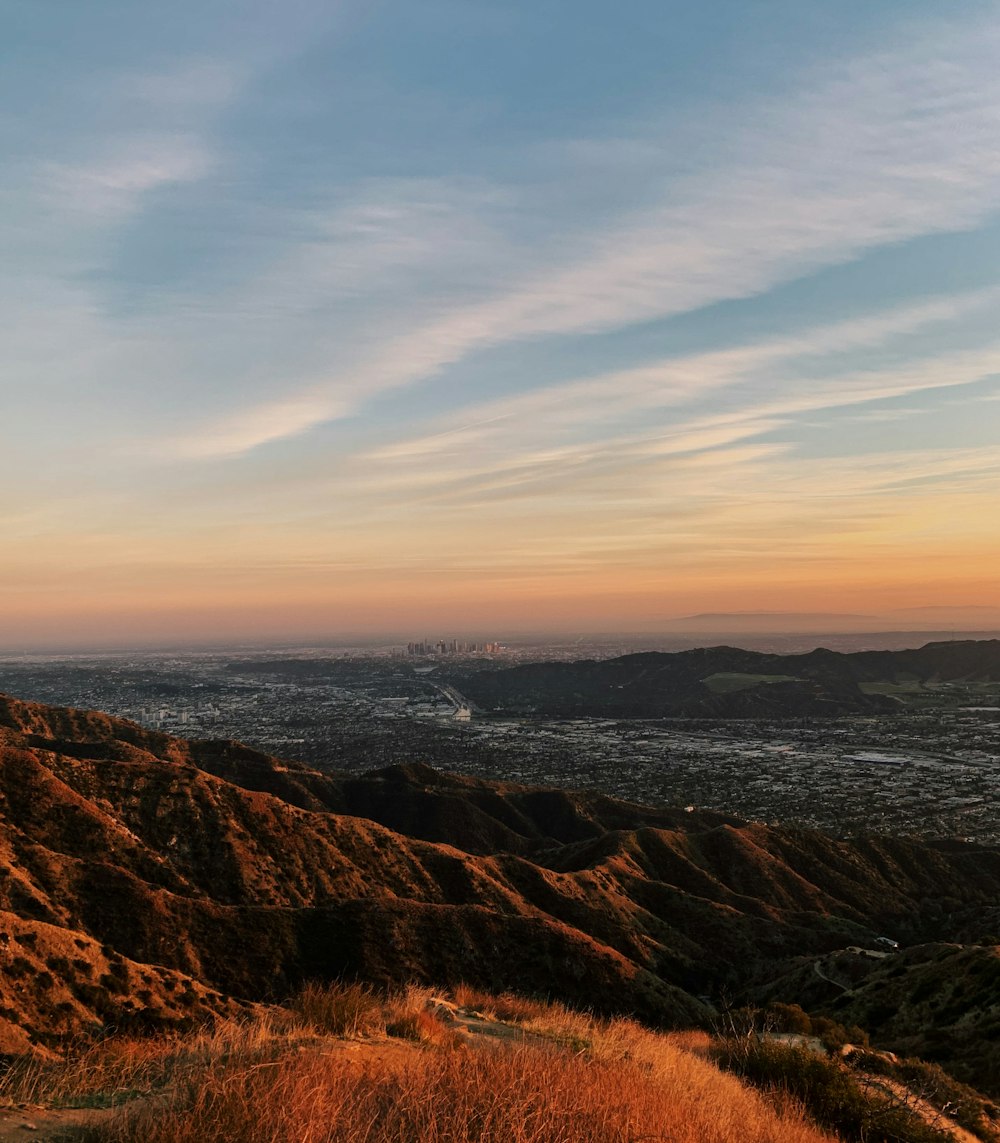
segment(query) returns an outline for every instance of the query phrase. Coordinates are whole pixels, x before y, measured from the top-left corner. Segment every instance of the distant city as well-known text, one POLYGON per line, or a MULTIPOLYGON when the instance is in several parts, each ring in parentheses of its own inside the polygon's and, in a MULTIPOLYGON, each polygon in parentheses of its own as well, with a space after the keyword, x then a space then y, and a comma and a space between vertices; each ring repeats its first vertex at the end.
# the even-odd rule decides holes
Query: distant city
POLYGON ((406 649, 409 656, 417 656, 473 654, 500 654, 507 650, 506 644, 496 641, 478 643, 453 640, 439 640, 435 642, 426 641, 416 642, 409 642, 406 649))
POLYGON ((1000 683, 951 682, 908 697, 897 713, 857 715, 832 719, 757 717, 749 719, 556 717, 478 712, 464 694, 470 673, 493 668, 498 647, 502 666, 602 658, 628 650, 620 644, 577 641, 546 646, 474 641, 426 641, 354 651, 306 648, 293 651, 0 657, 0 690, 29 700, 103 710, 186 738, 238 739, 267 753, 344 773, 419 761, 452 771, 505 781, 600 790, 636 802, 709 808, 756 820, 819 827, 840 835, 870 832, 965 838, 994 845, 1000 837, 996 808, 1000 786, 1000 683))

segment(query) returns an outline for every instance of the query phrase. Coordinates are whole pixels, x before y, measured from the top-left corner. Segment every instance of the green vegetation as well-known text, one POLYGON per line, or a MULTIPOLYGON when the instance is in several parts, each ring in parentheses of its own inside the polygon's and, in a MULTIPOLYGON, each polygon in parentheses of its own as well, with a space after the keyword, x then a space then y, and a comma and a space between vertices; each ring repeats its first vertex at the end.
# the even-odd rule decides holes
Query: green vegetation
POLYGON ((737 692, 761 685, 789 682, 801 682, 802 680, 794 676, 774 674, 759 674, 732 672, 718 672, 701 680, 704 685, 712 692, 718 694, 725 694, 737 692))
POLYGON ((859 682, 859 689, 865 694, 891 695, 896 696, 907 696, 927 693, 928 688, 918 679, 893 682, 889 681, 859 682))

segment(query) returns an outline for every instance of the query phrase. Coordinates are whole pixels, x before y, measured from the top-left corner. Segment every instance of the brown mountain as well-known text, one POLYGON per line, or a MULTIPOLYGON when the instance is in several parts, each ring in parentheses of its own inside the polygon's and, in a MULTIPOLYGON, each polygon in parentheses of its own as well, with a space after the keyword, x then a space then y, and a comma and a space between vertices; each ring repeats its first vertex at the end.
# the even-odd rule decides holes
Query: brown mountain
POLYGON ((228 743, 183 741, 99 714, 39 706, 0 696, 0 1049, 16 1050, 95 1024, 163 1024, 281 996, 304 978, 349 975, 380 981, 411 979, 536 991, 605 1011, 628 1010, 659 1022, 689 1024, 709 1015, 694 995, 739 986, 755 966, 869 942, 881 931, 912 941, 969 929, 1000 896, 1000 852, 970 845, 883 839, 841 842, 812 831, 777 829, 713 814, 641 807, 607 798, 443 775, 426 766, 398 767, 357 777, 320 773, 228 743))

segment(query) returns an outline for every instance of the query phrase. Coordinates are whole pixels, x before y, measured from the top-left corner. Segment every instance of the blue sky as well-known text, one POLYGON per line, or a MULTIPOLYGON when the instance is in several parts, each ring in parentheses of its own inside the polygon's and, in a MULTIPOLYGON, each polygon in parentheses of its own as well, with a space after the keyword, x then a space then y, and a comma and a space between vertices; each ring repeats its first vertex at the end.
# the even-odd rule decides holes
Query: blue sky
POLYGON ((5 0, 0 135, 4 167, 0 286, 6 320, 0 335, 4 556, 0 558, 0 641, 305 632, 496 626, 640 626, 696 610, 998 604, 994 512, 1000 485, 1000 13, 997 3, 442 3, 70 3, 5 0))

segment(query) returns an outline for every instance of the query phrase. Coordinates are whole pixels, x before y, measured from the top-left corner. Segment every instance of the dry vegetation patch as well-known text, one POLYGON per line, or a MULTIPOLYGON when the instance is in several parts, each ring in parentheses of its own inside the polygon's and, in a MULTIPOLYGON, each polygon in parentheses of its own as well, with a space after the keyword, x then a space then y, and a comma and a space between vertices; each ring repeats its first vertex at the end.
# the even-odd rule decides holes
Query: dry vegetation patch
POLYGON ((292 1012, 276 1009, 244 1020, 221 1020, 188 1034, 174 1033, 143 1037, 117 1035, 79 1048, 57 1059, 33 1056, 14 1059, 0 1077, 0 1108, 28 1105, 52 1107, 112 1107, 137 1098, 153 1096, 220 1060, 249 1065, 273 1059, 319 1040, 313 1028, 298 1021, 292 1012))
POLYGON ((629 1060, 607 1061, 524 1046, 475 1052, 417 1051, 400 1067, 374 1063, 361 1065, 312 1051, 278 1061, 271 1067, 212 1066, 181 1092, 169 1107, 142 1107, 88 1133, 90 1143, 282 1143, 289 1140, 328 1143, 622 1143, 668 1139, 675 1143, 827 1143, 829 1138, 808 1125, 797 1111, 778 1113, 760 1097, 696 1058, 672 1083, 629 1060))
POLYGON ((321 1033, 350 1038, 366 1035, 385 1034, 385 999, 370 986, 355 982, 327 985, 309 981, 292 999, 288 1007, 305 1023, 321 1033))
MULTIPOLYGON (((88 1143, 546 1143, 829 1143, 835 1139, 882 1143, 939 1143, 959 1137, 917 1115, 918 1104, 880 1084, 865 1084, 843 1061, 759 1041, 753 1035, 713 1041, 705 1032, 657 1034, 628 1019, 601 1019, 552 1003, 458 986, 449 1001, 420 986, 384 994, 361 984, 307 985, 282 1009, 271 1009, 245 1021, 219 1021, 213 1029, 141 1039, 114 1037, 60 1060, 15 1062, 0 1082, 0 1101, 10 1108, 27 1104, 112 1109, 101 1122, 80 1126, 88 1143)), ((958 1087, 933 1068, 942 1103, 954 1101, 958 1087)), ((902 1072, 918 1063, 904 1060, 902 1072)))
MULTIPOLYGON (((761 1040, 753 1035, 722 1040, 713 1052, 721 1066, 782 1101, 792 1098, 800 1103, 815 1121, 851 1143, 953 1143, 956 1138, 966 1138, 964 1129, 912 1088, 897 1082, 872 1083, 866 1076, 856 1074, 842 1059, 822 1055, 806 1048, 761 1040)), ((995 1139, 993 1135, 982 1134, 983 1139, 995 1139)))

